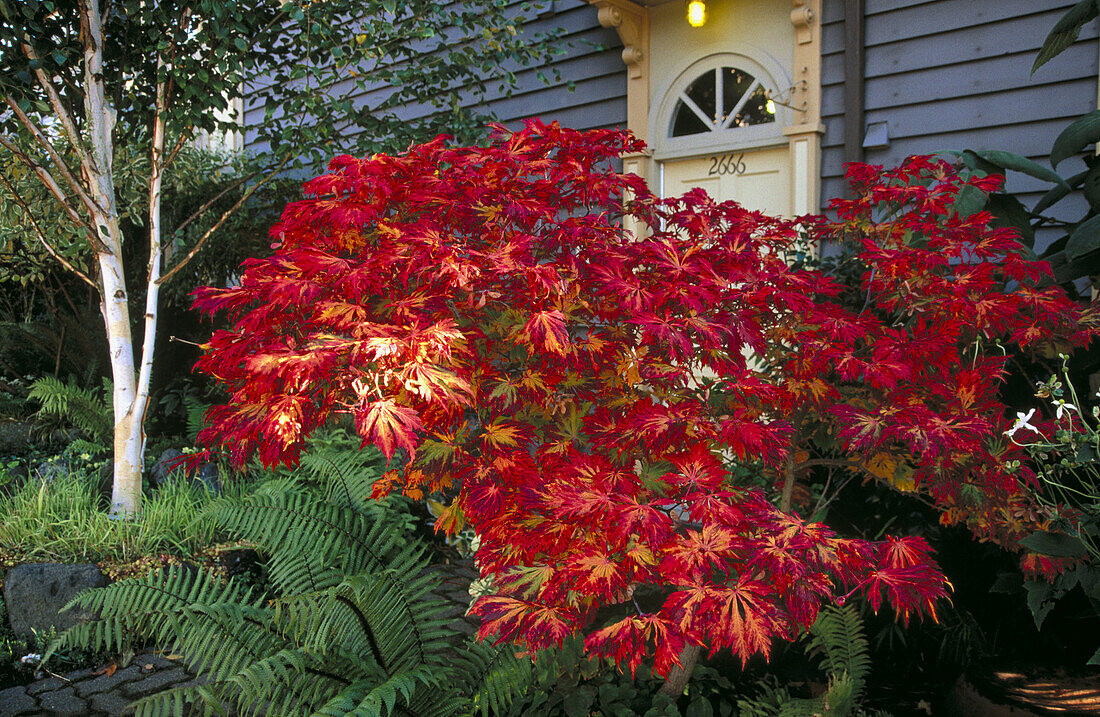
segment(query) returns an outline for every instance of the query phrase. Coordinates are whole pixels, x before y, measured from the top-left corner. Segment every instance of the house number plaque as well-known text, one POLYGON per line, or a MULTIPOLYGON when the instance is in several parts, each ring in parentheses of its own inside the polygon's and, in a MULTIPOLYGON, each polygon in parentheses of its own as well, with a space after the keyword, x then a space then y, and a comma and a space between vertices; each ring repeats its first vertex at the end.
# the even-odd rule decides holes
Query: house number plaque
POLYGON ((744 153, 736 155, 732 153, 727 154, 712 156, 708 158, 711 164, 708 172, 708 176, 715 175, 740 175, 744 174, 747 168, 745 162, 743 161, 744 153))

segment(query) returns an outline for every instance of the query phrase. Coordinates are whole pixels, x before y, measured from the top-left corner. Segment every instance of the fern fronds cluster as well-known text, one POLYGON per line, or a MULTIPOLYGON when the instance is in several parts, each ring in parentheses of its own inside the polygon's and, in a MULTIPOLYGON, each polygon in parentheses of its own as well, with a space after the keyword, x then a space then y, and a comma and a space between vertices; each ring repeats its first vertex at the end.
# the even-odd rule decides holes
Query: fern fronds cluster
POLYGON ((104 449, 112 443, 113 423, 108 405, 103 395, 111 395, 111 382, 105 379, 103 393, 63 382, 51 376, 45 376, 34 381, 28 394, 28 398, 38 401, 41 405, 37 415, 41 418, 61 419, 84 433, 88 441, 85 448, 104 449))
POLYGON ((871 665, 868 641, 863 631, 863 620, 851 603, 843 607, 827 607, 821 611, 809 631, 808 651, 821 653, 823 668, 828 676, 828 687, 821 696, 814 698, 800 698, 791 696, 786 689, 762 682, 760 693, 752 699, 739 700, 738 704, 740 717, 846 717, 863 713, 858 706, 865 691, 871 665))
POLYGON ((135 715, 213 714, 229 708, 243 714, 286 715, 442 716, 501 709, 528 684, 531 666, 507 651, 478 645, 454 649, 454 631, 447 622, 450 605, 429 595, 437 581, 427 569, 423 548, 392 527, 381 507, 355 508, 356 499, 329 499, 284 482, 247 498, 219 501, 210 514, 223 529, 267 553, 270 592, 259 596, 236 581, 223 582, 203 571, 175 567, 83 594, 74 603, 98 612, 99 618, 63 633, 58 644, 106 647, 122 650, 128 641, 146 640, 183 655, 189 668, 209 680, 205 685, 171 689, 135 702, 135 715))

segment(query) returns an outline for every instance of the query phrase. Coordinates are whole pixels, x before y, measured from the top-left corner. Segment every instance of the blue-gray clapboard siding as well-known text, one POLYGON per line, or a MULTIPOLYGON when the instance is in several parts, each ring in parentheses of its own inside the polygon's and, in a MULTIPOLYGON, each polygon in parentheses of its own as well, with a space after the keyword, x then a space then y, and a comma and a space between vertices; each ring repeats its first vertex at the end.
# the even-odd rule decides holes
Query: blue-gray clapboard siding
MULTIPOLYGON (((524 32, 537 33, 560 29, 562 54, 544 67, 516 68, 517 85, 508 96, 491 90, 486 96, 488 111, 506 125, 517 127, 527 118, 537 117, 547 122, 556 120, 567 126, 584 129, 624 126, 626 119, 626 72, 620 57, 622 46, 615 31, 598 25, 596 9, 583 0, 547 0, 541 14, 524 28, 524 32), (549 79, 549 84, 540 79, 540 75, 549 79)), ((255 151, 264 150, 246 130, 263 117, 262 93, 258 92, 256 100, 246 104, 244 120, 246 148, 255 151)), ((357 93, 353 100, 368 106, 389 94, 383 87, 372 91, 357 93)), ((395 113, 400 117, 416 117, 432 110, 427 107, 405 107, 395 113)))
MULTIPOLYGON (((999 149, 1013 151, 1047 165, 1052 140, 1071 119, 1097 108, 1098 43, 1095 22, 1085 27, 1077 43, 1031 76, 1031 66, 1048 31, 1076 0, 865 0, 865 123, 888 121, 891 143, 887 149, 866 149, 865 161, 892 166, 908 155, 951 149, 999 149)), ((843 195, 844 131, 844 0, 825 0, 823 11, 822 113, 826 131, 823 139, 822 196, 826 199, 843 195)), ((1049 185, 1014 174, 1010 179, 1010 189, 1026 193, 1031 201, 1049 185)), ((1082 164, 1075 158, 1058 167, 1062 174, 1074 173, 1082 164)), ((1080 207, 1066 206, 1066 212, 1080 216, 1080 207)))

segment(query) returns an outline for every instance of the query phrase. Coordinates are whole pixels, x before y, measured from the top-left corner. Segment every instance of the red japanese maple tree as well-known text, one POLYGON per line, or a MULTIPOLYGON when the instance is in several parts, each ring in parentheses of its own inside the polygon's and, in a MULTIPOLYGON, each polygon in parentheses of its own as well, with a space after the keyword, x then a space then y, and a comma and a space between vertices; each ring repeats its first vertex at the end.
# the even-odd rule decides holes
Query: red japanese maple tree
POLYGON ((230 314, 232 329, 215 332, 198 367, 227 385, 231 401, 210 411, 203 439, 242 463, 256 454, 267 464, 296 462, 304 437, 338 413, 351 415, 364 442, 402 460, 376 487, 380 495, 398 486, 413 495, 439 491, 453 497, 438 527, 473 526, 481 539, 477 565, 494 578, 495 594, 477 600, 483 634, 541 649, 581 631, 590 650, 635 668, 649 654, 665 675, 687 645, 767 655, 774 638, 792 639, 814 620, 821 605, 863 592, 875 609, 886 601, 903 616, 933 612, 946 584, 921 538, 851 539, 790 513, 792 491, 802 472, 827 461, 890 483, 903 470, 909 489, 929 494, 950 516, 1007 541, 1042 522, 1026 471, 1007 467, 1023 455, 1003 434, 1009 424, 997 395, 1005 359, 990 343, 1082 342, 1091 333, 1080 312, 1058 291, 1032 288, 1044 268, 1027 260, 1009 232, 990 229, 988 214, 962 218, 949 209, 963 182, 945 165, 915 159, 893 173, 861 165, 852 169, 858 198, 838 204, 839 221, 780 219, 712 200, 700 191, 658 200, 638 177, 612 171, 612 159, 642 146, 621 131, 581 132, 533 123, 515 134, 500 128, 488 147, 450 147, 442 137, 399 156, 338 157, 272 229, 275 256, 245 263, 239 287, 198 289, 196 307, 230 314), (824 239, 858 243, 862 307, 852 307, 851 292, 822 273, 790 262, 796 252, 824 239), (734 479, 733 465, 782 485, 780 505, 734 479), (893 210, 886 221, 873 216, 882 204, 893 210))

